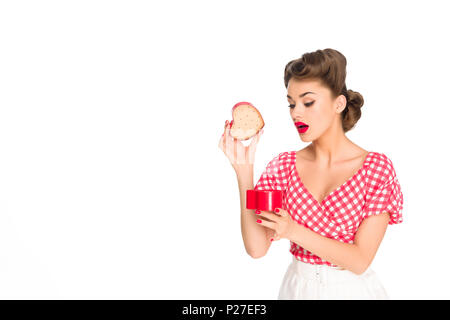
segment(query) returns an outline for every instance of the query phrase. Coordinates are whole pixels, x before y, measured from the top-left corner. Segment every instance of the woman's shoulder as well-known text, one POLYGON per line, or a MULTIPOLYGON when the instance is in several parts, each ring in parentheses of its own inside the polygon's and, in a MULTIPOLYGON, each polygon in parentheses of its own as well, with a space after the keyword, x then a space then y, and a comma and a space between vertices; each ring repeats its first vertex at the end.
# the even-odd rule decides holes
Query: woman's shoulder
POLYGON ((273 169, 281 170, 285 169, 289 169, 295 162, 296 151, 285 151, 281 152, 278 152, 272 159, 267 166, 273 169))
POLYGON ((392 161, 389 156, 381 152, 371 151, 368 156, 367 163, 367 175, 374 180, 381 182, 389 180, 396 176, 394 166, 392 161))
POLYGON ((367 161, 369 164, 371 168, 377 168, 381 167, 391 169, 393 168, 393 164, 391 159, 384 153, 374 151, 370 151, 372 152, 369 152, 367 161))
POLYGON ((293 160, 295 160, 296 152, 297 151, 284 151, 276 154, 272 161, 275 160, 282 162, 289 162, 293 160))

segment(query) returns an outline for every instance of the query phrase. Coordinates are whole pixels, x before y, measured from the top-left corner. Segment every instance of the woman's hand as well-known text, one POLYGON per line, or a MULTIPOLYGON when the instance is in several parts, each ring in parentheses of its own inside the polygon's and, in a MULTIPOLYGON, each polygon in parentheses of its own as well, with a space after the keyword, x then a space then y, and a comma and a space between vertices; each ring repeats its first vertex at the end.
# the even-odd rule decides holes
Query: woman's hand
POLYGON ((274 234, 270 241, 274 241, 282 239, 282 238, 291 239, 291 235, 295 226, 296 222, 292 220, 291 216, 287 211, 280 208, 275 208, 275 213, 269 211, 265 211, 255 210, 255 213, 260 212, 257 216, 264 218, 256 221, 260 221, 259 224, 273 230, 274 234))
POLYGON ((219 148, 223 151, 230 161, 236 172, 241 165, 253 165, 255 157, 256 147, 263 132, 263 128, 253 137, 251 142, 248 146, 244 146, 242 142, 231 136, 230 131, 231 125, 228 120, 225 123, 224 132, 219 142, 219 148))

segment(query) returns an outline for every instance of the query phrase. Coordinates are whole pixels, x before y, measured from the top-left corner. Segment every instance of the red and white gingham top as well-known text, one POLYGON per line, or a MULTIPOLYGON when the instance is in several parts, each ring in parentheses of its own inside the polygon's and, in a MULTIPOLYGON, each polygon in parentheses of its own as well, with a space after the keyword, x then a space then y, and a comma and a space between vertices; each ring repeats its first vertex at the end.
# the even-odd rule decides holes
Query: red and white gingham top
MULTIPOLYGON (((397 224, 402 222, 403 195, 391 160, 384 153, 369 152, 361 168, 343 184, 326 196, 321 203, 316 200, 303 184, 295 166, 296 160, 296 150, 281 153, 269 162, 254 188, 256 190, 283 190, 283 208, 288 211, 293 220, 323 236, 347 243, 352 243, 359 225, 366 217, 379 214, 386 211, 390 213, 390 219, 389 224, 397 224)), ((298 260, 312 264, 325 264, 331 266, 337 266, 324 260, 291 241, 290 246, 290 251, 298 260)))

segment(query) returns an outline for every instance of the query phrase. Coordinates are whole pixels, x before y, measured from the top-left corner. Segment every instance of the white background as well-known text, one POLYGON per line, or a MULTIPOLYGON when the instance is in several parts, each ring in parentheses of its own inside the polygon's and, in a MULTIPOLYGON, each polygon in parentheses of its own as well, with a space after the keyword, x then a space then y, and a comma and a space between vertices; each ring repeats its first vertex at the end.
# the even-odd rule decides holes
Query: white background
POLYGON ((257 150, 254 178, 255 184, 269 160, 281 152, 305 148, 290 120, 282 74, 286 63, 316 49, 334 48, 347 56, 347 88, 360 92, 365 99, 361 119, 347 137, 367 150, 385 153, 393 162, 404 196, 404 223, 389 228, 372 265, 392 299, 449 299, 449 218, 448 122, 449 50, 446 32, 450 25, 443 1, 380 1, 369 3, 358 1, 318 2, 306 1, 2 1, 0 11, 0 299, 276 299, 282 278, 291 259, 286 238, 274 243, 265 258, 253 259, 246 254, 241 237, 239 195, 235 172, 218 145, 225 119, 231 120, 231 106, 240 101, 251 101, 261 112, 267 124, 257 150))

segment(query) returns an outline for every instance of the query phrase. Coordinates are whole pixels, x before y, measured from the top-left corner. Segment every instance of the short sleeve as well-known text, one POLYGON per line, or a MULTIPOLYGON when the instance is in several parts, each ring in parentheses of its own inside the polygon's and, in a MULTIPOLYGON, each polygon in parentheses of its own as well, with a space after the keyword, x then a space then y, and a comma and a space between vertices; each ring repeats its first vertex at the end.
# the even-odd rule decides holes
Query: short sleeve
POLYGON ((270 161, 261 175, 259 179, 254 188, 254 190, 283 190, 282 183, 283 185, 283 167, 284 169, 283 160, 283 154, 285 153, 280 153, 270 161))
POLYGON ((398 224, 404 221, 402 213, 403 209, 403 196, 400 185, 398 180, 391 160, 384 155, 384 159, 381 159, 378 164, 371 168, 372 173, 371 174, 372 178, 369 180, 365 203, 363 211, 363 219, 373 215, 377 215, 387 211, 390 215, 389 224, 398 224))

